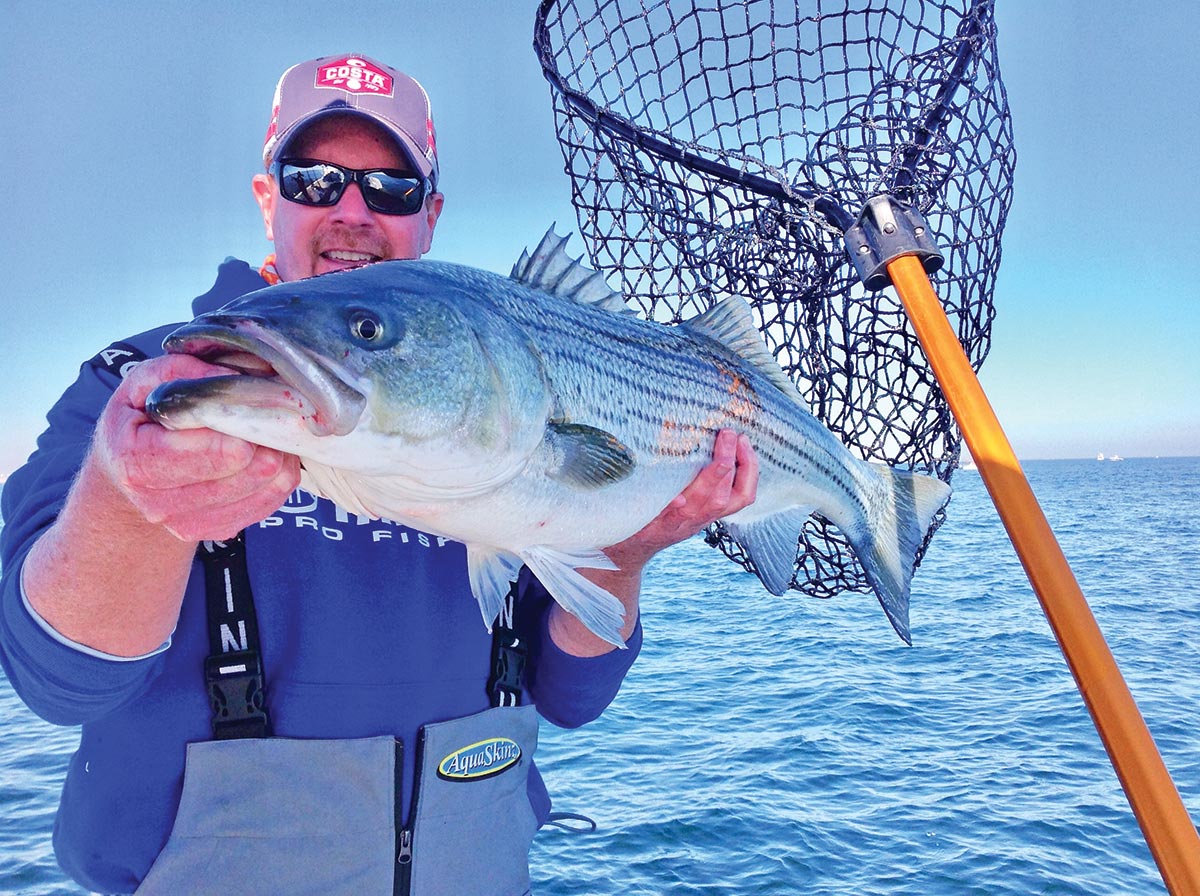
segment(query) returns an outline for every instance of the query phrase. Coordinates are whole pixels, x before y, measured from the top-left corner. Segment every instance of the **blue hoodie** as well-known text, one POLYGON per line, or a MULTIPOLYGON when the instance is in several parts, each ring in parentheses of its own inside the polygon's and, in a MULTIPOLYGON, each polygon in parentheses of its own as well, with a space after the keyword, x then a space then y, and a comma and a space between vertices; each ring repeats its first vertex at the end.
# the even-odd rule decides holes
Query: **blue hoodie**
MULTIPOLYGON (((464 546, 407 527, 348 514, 327 501, 297 490, 279 511, 246 531, 247 555, 265 665, 267 709, 277 736, 304 738, 346 738, 393 735, 405 744, 404 805, 410 804, 417 729, 424 723, 465 716, 486 709, 491 639, 469 589, 464 546)), ((69 766, 54 832, 55 853, 66 872, 88 889, 109 893, 134 891, 168 838, 180 798, 186 743, 212 738, 202 665, 209 651, 202 570, 196 560, 174 634, 165 648, 145 657, 122 661, 63 640, 24 601, 20 584, 22 564, 36 538, 53 523, 88 449, 96 420, 120 381, 123 347, 118 343, 81 367, 80 375, 48 414, 49 425, 28 462, 8 479, 3 492, 0 555, 0 661, 14 689, 35 713, 55 724, 82 726, 80 746, 69 766)), ((516 624, 531 650, 524 702, 535 702, 540 715, 558 726, 574 727, 596 718, 612 700, 641 645, 640 626, 625 650, 586 660, 558 651, 545 629, 550 598, 525 570, 516 624)), ((211 310, 266 284, 246 263, 230 259, 221 266, 214 287, 193 302, 193 314, 211 310)), ((177 325, 173 324, 129 338, 124 344, 152 357, 161 353, 161 339, 177 325)), ((542 822, 551 804, 537 773, 530 780, 530 800, 542 822)))

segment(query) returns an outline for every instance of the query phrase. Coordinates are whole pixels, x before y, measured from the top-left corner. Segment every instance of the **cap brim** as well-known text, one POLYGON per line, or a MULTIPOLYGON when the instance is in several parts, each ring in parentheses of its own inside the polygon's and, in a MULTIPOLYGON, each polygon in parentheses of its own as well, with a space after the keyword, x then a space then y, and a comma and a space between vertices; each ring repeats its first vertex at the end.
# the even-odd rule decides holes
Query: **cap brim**
POLYGON ((337 115, 349 115, 367 120, 379 126, 398 142, 399 146, 412 168, 424 178, 433 179, 434 170, 432 165, 422 152, 421 145, 412 135, 392 121, 372 111, 348 106, 320 109, 293 122, 284 132, 278 134, 273 152, 266 160, 268 167, 277 159, 287 155, 288 148, 293 139, 306 127, 320 120, 337 115))

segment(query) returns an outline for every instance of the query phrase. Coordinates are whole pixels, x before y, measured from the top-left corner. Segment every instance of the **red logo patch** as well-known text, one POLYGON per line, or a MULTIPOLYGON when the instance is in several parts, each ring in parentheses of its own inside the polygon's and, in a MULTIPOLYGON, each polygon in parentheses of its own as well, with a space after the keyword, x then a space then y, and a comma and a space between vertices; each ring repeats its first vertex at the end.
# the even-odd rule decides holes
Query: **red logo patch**
POLYGON ((436 139, 434 125, 432 119, 427 119, 427 153, 431 158, 436 155, 436 139))
POLYGON ((277 133, 278 125, 278 120, 279 106, 276 102, 273 106, 271 118, 264 141, 264 147, 274 139, 277 133))
POLYGON ((319 67, 316 76, 315 87, 337 89, 348 93, 374 95, 392 97, 394 80, 392 76, 367 60, 356 57, 348 57, 319 67))

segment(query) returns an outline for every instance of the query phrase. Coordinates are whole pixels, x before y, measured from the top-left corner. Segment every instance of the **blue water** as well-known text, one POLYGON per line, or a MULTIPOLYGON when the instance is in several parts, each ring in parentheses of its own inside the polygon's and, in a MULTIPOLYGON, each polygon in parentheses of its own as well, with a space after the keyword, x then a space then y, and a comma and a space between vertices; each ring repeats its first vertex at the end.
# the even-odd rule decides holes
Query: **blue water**
MULTIPOLYGON (((1014 894, 1136 896, 1166 892, 1094 728, 977 473, 955 475, 955 498, 914 584, 912 649, 895 638, 873 596, 853 594, 826 601, 773 598, 742 571, 696 540, 666 551, 649 573, 644 604, 646 646, 619 697, 601 720, 573 733, 542 726, 541 764, 559 808, 591 814, 601 826, 595 835, 540 834, 531 856, 538 895, 699 894, 1014 894)), ((1200 818, 1200 613, 1194 591, 1200 572, 1200 459, 1031 462, 1024 467, 1193 817, 1200 818)), ((31 717, 0 680, 0 893, 77 894, 56 871, 48 842, 61 774, 77 736, 31 717)))

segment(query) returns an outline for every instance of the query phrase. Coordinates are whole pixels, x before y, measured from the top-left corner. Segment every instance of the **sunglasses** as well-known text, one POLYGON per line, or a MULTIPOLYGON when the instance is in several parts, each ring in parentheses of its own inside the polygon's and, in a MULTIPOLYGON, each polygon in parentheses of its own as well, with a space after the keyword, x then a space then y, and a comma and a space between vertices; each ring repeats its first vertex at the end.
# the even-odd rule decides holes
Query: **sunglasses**
POLYGON ((288 158, 278 160, 272 167, 272 172, 279 186, 281 194, 287 200, 309 206, 332 206, 338 203, 350 183, 357 183, 368 208, 375 212, 388 215, 411 215, 421 211, 426 197, 432 191, 430 181, 396 169, 385 168, 361 170, 348 168, 317 160, 288 158))

